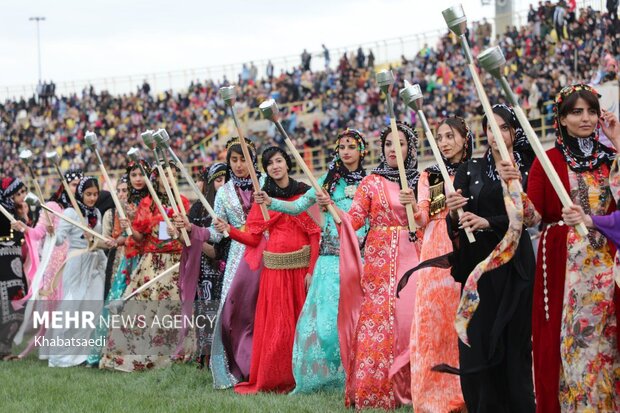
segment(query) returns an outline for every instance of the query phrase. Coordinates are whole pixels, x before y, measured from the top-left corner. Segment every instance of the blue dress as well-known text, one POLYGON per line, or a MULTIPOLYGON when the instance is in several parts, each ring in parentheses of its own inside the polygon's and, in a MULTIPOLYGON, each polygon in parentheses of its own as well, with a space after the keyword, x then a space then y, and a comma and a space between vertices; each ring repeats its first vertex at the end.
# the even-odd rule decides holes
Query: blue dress
MULTIPOLYGON (((293 352, 293 370, 296 386, 292 394, 310 393, 327 388, 343 389, 345 380, 344 372, 341 361, 337 322, 339 295, 340 297, 339 257, 340 245, 336 225, 330 213, 322 213, 320 254, 314 270, 311 284, 307 294, 306 300, 297 324, 293 352)), ((308 192, 292 203, 273 198, 269 209, 294 215, 304 212, 316 202, 315 190, 311 188, 308 192)), ((348 188, 343 178, 337 182, 332 198, 336 206, 344 211, 349 211, 357 185, 352 185, 348 188)), ((368 230, 366 225, 357 231, 358 237, 362 243, 368 230)), ((318 179, 321 186, 324 181, 325 175, 318 179)))

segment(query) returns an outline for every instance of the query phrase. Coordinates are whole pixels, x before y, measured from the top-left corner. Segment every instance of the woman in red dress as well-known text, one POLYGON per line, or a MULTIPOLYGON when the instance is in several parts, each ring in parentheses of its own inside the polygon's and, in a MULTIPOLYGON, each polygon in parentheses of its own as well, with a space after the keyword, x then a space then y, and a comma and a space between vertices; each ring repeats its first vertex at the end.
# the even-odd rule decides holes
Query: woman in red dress
MULTIPOLYGON (((270 211, 268 221, 263 220, 258 204, 253 204, 244 230, 237 229, 219 219, 215 225, 218 231, 228 231, 232 239, 247 245, 246 256, 250 262, 259 259, 264 232, 268 231, 269 237, 262 252, 264 268, 261 273, 259 292, 255 316, 254 334, 249 381, 235 386, 235 392, 242 394, 250 394, 262 391, 287 392, 296 387, 292 370, 292 352, 297 321, 305 300, 307 287, 317 259, 321 229, 306 212, 297 216, 270 211)), ((263 189, 269 196, 288 201, 296 200, 310 188, 305 184, 294 180, 287 175, 293 165, 287 153, 277 147, 270 147, 263 152, 262 164, 268 175, 263 189)))

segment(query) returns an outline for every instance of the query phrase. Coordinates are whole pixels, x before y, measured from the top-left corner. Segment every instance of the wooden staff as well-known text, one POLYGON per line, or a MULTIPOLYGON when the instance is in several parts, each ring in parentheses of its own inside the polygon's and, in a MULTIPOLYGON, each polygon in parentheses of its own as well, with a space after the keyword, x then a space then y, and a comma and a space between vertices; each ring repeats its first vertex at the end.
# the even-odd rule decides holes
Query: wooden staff
POLYGON ((72 225, 76 226, 83 231, 103 241, 103 242, 107 242, 109 240, 107 238, 95 231, 89 227, 68 217, 63 214, 56 211, 50 208, 35 196, 30 194, 26 196, 25 201, 30 205, 40 207, 72 225))
MULTIPOLYGON (((166 193, 169 199, 172 208, 175 214, 179 214, 180 210, 178 205, 175 200, 170 184, 164 172, 157 150, 157 146, 154 140, 152 135, 153 135, 151 130, 144 132, 141 136, 145 145, 148 148, 153 150, 156 163, 156 167, 158 171, 161 178, 166 193)), ((185 228, 181 228, 182 237, 186 246, 191 246, 191 242, 185 228)), ((172 178, 172 174, 168 175, 172 178)))
MULTIPOLYGON (((141 171, 145 178, 145 183, 149 192, 159 211, 162 216, 162 218, 168 227, 175 229, 175 228, 169 219, 165 210, 157 194, 150 181, 149 177, 144 168, 139 161, 139 150, 136 148, 132 148, 128 153, 128 157, 139 165, 141 171)), ((173 235, 173 239, 177 237, 173 235)), ((165 180, 165 177, 162 178, 165 180)))
MULTIPOLYGON (((163 152, 167 149, 175 161, 179 166, 182 174, 204 207, 211 217, 215 222, 218 218, 213 209, 206 199, 181 161, 169 145, 169 137, 166 131, 164 129, 163 132, 154 136, 153 136, 163 152)), ((230 235, 226 232, 222 233, 226 238, 230 235)))
MULTIPOLYGON (((464 54, 468 63, 468 68, 485 113, 489 126, 490 126, 501 156, 502 160, 506 161, 513 162, 504 141, 487 96, 479 77, 467 39, 465 35, 467 22, 462 6, 458 5, 445 10, 442 13, 449 28, 452 32, 460 38, 464 54)), ((520 181, 518 184, 521 187, 520 181)))
MULTIPOLYGON (((446 194, 456 192, 451 178, 448 172, 435 139, 422 109, 423 96, 419 84, 411 85, 405 79, 405 87, 399 93, 402 100, 412 109, 417 113, 423 125, 424 131, 432 150, 433 154, 438 165, 444 182, 444 186, 446 194)), ((471 243, 475 243, 475 237, 469 228, 466 231, 467 240, 471 243)), ((464 212, 463 208, 459 208, 457 212, 460 219, 464 212)))
MULTIPOLYGON (((35 188, 35 191, 39 199, 43 200, 44 198, 40 187, 36 179, 36 176, 30 162, 33 154, 30 150, 26 149, 21 152, 19 156, 26 166, 30 174, 31 179, 35 188)), ((52 230, 52 235, 54 231, 53 222, 47 210, 44 210, 44 214, 48 223, 48 225, 52 230)))
MULTIPOLYGON (((503 68, 506 62, 505 58, 500 47, 496 46, 486 50, 479 55, 478 59, 480 66, 489 72, 494 78, 498 79, 506 97, 512 106, 518 120, 524 130, 525 134, 533 149, 543 169, 562 204, 566 208, 572 206, 573 202, 560 179, 548 156, 519 103, 517 98, 503 73, 503 68)), ((577 232, 583 237, 587 236, 588 231, 584 223, 580 223, 575 226, 577 232)))
MULTIPOLYGON (((316 179, 306 164, 293 143, 277 118, 278 108, 275 100, 269 99, 262 103, 259 107, 264 117, 272 121, 284 138, 286 144, 296 161, 300 166, 317 194, 321 192, 322 190, 316 179)), ((341 220, 332 204, 327 207, 329 212, 332 216, 336 224, 340 224, 341 220)))
MULTIPOLYGON (((255 193, 261 190, 249 150, 242 131, 236 116, 233 106, 235 98, 235 86, 229 86, 227 87, 221 87, 219 91, 221 96, 225 103, 230 109, 235 126, 238 133, 240 144, 245 161, 247 167, 253 184, 255 193)), ((265 204, 259 204, 265 222, 269 220, 269 214, 265 204)))
POLYGON ((160 281, 164 278, 168 276, 179 269, 180 264, 176 263, 161 273, 138 288, 130 294, 122 298, 123 303, 128 300, 134 296, 149 288, 154 284, 160 281))
MULTIPOLYGON (((97 148, 97 137, 95 133, 89 131, 85 134, 84 141, 87 146, 94 151, 99 164, 100 170, 105 180, 110 186, 110 192, 118 214, 121 219, 125 220, 127 217, 123 207, 120 201, 116 192, 115 188, 112 188, 112 183, 97 148)), ((126 229, 127 235, 131 236, 133 232, 130 226, 126 229)))
POLYGON ((166 168, 166 172, 169 178, 171 186, 172 191, 176 199, 180 212, 183 216, 187 216, 187 212, 181 196, 181 194, 178 188, 177 182, 172 173, 172 169, 170 165, 170 161, 166 153, 165 148, 162 148, 159 144, 159 140, 154 138, 160 135, 166 130, 160 129, 152 135, 154 139, 157 144, 157 148, 155 150, 159 149, 165 164, 166 168))
MULTIPOLYGON (((392 142, 395 147, 395 151, 399 175, 400 177, 401 189, 406 190, 409 188, 406 176, 406 174, 400 141, 400 137, 393 109, 393 102, 391 96, 394 83, 394 77, 391 70, 384 70, 376 73, 376 80, 379 87, 386 96, 386 102, 390 119, 390 123, 392 134, 392 142)), ((409 229, 410 232, 415 232, 417 228, 412 204, 405 205, 409 229)))
POLYGON ((58 162, 58 154, 54 151, 45 153, 46 158, 51 160, 54 165, 55 169, 61 180, 63 186, 69 198, 71 204, 73 208, 76 212, 81 222, 86 222, 81 210, 78 205, 74 195, 69 185, 61 171, 58 162))

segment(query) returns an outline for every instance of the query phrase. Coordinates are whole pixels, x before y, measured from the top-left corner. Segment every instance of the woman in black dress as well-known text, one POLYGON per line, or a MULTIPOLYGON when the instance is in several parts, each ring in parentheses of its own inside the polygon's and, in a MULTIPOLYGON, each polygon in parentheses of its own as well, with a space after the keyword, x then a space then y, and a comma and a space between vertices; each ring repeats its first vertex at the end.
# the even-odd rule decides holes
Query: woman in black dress
MULTIPOLYGON (((459 355, 461 383, 463 393, 469 412, 535 412, 532 376, 531 335, 531 313, 534 269, 535 263, 533 251, 528 233, 523 229, 515 254, 509 262, 483 275, 478 284, 480 303, 470 322, 467 330, 470 347, 459 340, 459 355)), ((518 171, 508 162, 502 162, 492 132, 487 127, 487 119, 483 119, 483 126, 487 133, 490 147, 482 158, 475 158, 460 166, 455 175, 454 185, 457 192, 447 195, 447 203, 451 213, 447 216, 449 234, 453 240, 454 250, 452 273, 456 281, 464 285, 468 277, 477 264, 486 258, 502 239, 508 228, 509 220, 505 207, 500 179, 522 179, 522 185, 526 186, 527 172, 535 157, 511 108, 504 105, 495 105, 493 111, 507 148, 513 155, 518 171), (475 230, 476 243, 470 244, 466 238, 464 228, 475 230), (466 211, 459 221, 457 213, 458 207, 463 207, 466 211)))

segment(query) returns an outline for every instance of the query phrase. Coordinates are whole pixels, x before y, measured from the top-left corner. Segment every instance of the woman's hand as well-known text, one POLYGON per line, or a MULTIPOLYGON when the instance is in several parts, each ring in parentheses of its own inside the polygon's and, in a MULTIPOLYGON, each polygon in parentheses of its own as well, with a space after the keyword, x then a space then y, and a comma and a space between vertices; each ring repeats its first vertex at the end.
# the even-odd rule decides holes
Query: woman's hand
POLYGON ((181 214, 177 214, 175 213, 172 220, 174 225, 176 229, 180 230, 184 228, 188 233, 191 232, 192 226, 187 217, 187 216, 181 214))
POLYGON ((613 113, 602 109, 602 113, 600 118, 600 122, 601 128, 604 133, 610 140, 613 144, 616 150, 620 150, 620 123, 616 117, 613 113))
POLYGON ((216 218, 218 219, 213 224, 216 230, 220 233, 230 233, 230 225, 220 218, 216 218))
POLYGON ((208 257, 212 259, 215 259, 216 257, 216 252, 214 246, 206 242, 205 241, 202 245, 202 252, 208 257))
POLYGON ((109 249, 117 247, 117 241, 111 238, 106 238, 106 239, 105 243, 106 247, 111 248, 109 249))
POLYGON ((125 245, 126 239, 126 237, 120 236, 116 239, 116 243, 117 247, 125 245))
POLYGON ((472 231, 490 228, 489 222, 485 219, 474 214, 470 212, 464 212, 459 221, 459 228, 472 231))
POLYGON ((593 228, 593 222, 591 217, 585 213, 580 205, 574 205, 562 209, 562 218, 565 223, 570 226, 574 226, 583 223, 589 228, 593 228))
POLYGON ((416 200, 412 188, 407 188, 409 189, 401 189, 399 195, 399 199, 400 203, 404 206, 411 204, 413 207, 414 212, 417 212, 418 209, 416 200))
POLYGON ((271 199, 267 194, 266 192, 261 190, 262 191, 256 191, 254 194, 254 201, 258 204, 265 204, 266 206, 270 206, 271 204, 271 199))
POLYGON ((29 229, 29 227, 23 222, 18 220, 11 224, 11 228, 15 231, 18 231, 22 233, 26 233, 29 229))
POLYGON ((459 189, 454 192, 448 193, 446 197, 446 205, 450 211, 455 213, 459 208, 463 208, 467 205, 468 199, 462 196, 462 191, 463 190, 459 189))
POLYGON ((520 172, 516 169, 513 163, 509 161, 501 160, 497 165, 497 170, 500 177, 504 182, 509 183, 507 182, 514 179, 521 180, 522 178, 520 172))
POLYGON ((317 204, 322 207, 325 208, 329 205, 334 203, 333 202, 328 194, 324 189, 321 191, 316 193, 316 196, 317 204))
POLYGON ((126 230, 131 227, 131 221, 127 218, 119 218, 119 223, 121 228, 125 230, 126 230))
POLYGON ((309 289, 311 284, 312 279, 312 275, 308 273, 307 273, 304 280, 305 284, 306 293, 309 289))

